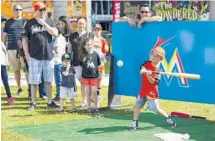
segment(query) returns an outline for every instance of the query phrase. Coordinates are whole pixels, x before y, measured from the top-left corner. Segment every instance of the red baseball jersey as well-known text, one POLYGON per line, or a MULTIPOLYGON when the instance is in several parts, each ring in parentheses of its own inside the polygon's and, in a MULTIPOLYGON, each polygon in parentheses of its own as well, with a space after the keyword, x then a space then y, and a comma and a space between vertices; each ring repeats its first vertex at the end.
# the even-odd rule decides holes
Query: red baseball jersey
MULTIPOLYGON (((157 83, 151 84, 146 75, 147 74, 142 74, 142 78, 141 82, 142 81, 141 85, 140 96, 142 98, 146 96, 147 96, 154 99, 157 98, 158 98, 158 87, 157 83)), ((146 61, 141 67, 141 69, 143 65, 145 68, 145 69, 153 71, 158 71, 158 68, 152 65, 151 61, 146 61)), ((159 79, 159 76, 156 74, 152 74, 151 76, 155 79, 159 79)))

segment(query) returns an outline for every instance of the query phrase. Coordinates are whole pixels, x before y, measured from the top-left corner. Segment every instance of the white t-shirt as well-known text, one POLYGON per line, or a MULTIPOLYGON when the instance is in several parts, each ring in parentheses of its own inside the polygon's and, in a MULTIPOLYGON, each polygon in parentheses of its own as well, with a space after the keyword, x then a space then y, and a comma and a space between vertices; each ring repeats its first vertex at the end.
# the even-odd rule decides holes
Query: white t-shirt
POLYGON ((66 53, 66 49, 67 43, 65 38, 62 34, 60 35, 59 35, 56 39, 54 43, 54 61, 55 65, 60 64, 62 64, 61 57, 62 55, 66 53))

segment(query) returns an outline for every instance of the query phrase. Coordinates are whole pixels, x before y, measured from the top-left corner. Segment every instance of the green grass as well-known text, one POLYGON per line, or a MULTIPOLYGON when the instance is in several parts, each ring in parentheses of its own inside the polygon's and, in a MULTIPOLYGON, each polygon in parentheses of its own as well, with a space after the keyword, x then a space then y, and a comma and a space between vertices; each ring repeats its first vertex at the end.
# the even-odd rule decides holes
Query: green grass
MULTIPOLYGON (((8 70, 7 69, 8 73, 14 73, 13 70, 9 69, 8 70)), ((23 74, 23 71, 22 72, 23 74)))
MULTIPOLYGON (((24 126, 33 125, 50 124, 63 123, 67 122, 69 123, 73 121, 83 119, 87 120, 88 119, 92 119, 92 117, 81 113, 61 115, 59 114, 57 109, 47 110, 46 107, 46 101, 39 99, 37 101, 37 110, 32 112, 26 110, 30 102, 27 99, 27 89, 25 86, 24 89, 25 93, 20 96, 13 94, 16 104, 17 105, 11 106, 8 105, 6 95, 4 89, 2 88, 1 100, 2 120, 2 125, 1 129, 2 133, 2 141, 32 141, 36 140, 30 137, 31 136, 26 136, 10 129, 16 126, 24 126)), ((208 120, 215 120, 215 105, 200 104, 183 102, 160 100, 160 107, 169 113, 172 111, 179 111, 201 116, 206 116, 208 120)), ((117 116, 123 116, 129 115, 124 123, 120 123, 122 127, 129 126, 132 118, 132 107, 122 109, 105 111, 104 112, 105 117, 110 117, 117 118, 117 116)), ((107 92, 108 88, 104 86, 102 90, 103 96, 103 101, 101 105, 104 108, 107 104, 107 92)), ((126 97, 122 97, 122 104, 130 104, 135 102, 135 98, 126 97)), ((81 105, 81 98, 80 96, 75 99, 77 105, 81 105)), ((69 111, 70 105, 67 101, 66 105, 66 109, 69 111)), ((15 93, 16 89, 13 87, 11 87, 12 92, 15 93)), ((145 108, 142 109, 143 113, 143 118, 144 116, 145 108)), ((109 131, 113 132, 116 130, 111 129, 109 131)), ((45 130, 43 134, 46 134, 45 130)), ((54 94, 55 89, 53 89, 54 94)), ((101 124, 100 122, 98 126, 101 124)), ((106 140, 104 137, 104 141, 106 140)), ((75 134, 75 132, 72 133, 75 134)))
MULTIPOLYGON (((139 127, 136 132, 130 132, 128 129, 128 124, 132 120, 132 115, 131 111, 123 111, 124 115, 120 116, 107 116, 107 112, 104 117, 100 118, 96 117, 90 119, 72 120, 58 123, 50 124, 19 126, 9 128, 11 129, 25 135, 45 141, 70 141, 71 139, 79 141, 100 141, 102 140, 107 141, 111 140, 115 141, 134 140, 143 139, 147 141, 157 141, 159 140, 152 135, 158 133, 180 133, 185 134, 183 133, 188 133, 191 137, 190 141, 194 141, 207 140, 211 141, 215 139, 215 135, 211 132, 215 130, 215 126, 206 122, 196 120, 176 119, 179 126, 173 129, 168 128, 164 120, 155 114, 149 112, 140 114, 139 127), (48 135, 44 134, 44 131, 49 131, 51 134, 48 135)), ((114 113, 114 110, 110 111, 114 113)))
POLYGON ((110 72, 110 61, 107 61, 105 65, 105 74, 109 74, 110 72))

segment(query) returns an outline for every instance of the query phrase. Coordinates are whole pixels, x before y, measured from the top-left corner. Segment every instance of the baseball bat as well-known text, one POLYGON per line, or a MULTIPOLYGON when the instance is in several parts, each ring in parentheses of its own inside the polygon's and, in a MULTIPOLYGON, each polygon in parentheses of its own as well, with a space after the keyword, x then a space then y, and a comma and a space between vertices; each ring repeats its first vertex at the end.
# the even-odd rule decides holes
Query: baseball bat
POLYGON ((152 72, 157 74, 168 75, 178 77, 186 78, 190 79, 199 80, 200 79, 200 75, 196 74, 185 73, 181 73, 167 72, 152 72))
POLYGON ((185 118, 189 118, 202 119, 206 119, 206 117, 197 116, 191 115, 185 113, 179 112, 171 112, 171 116, 185 118))

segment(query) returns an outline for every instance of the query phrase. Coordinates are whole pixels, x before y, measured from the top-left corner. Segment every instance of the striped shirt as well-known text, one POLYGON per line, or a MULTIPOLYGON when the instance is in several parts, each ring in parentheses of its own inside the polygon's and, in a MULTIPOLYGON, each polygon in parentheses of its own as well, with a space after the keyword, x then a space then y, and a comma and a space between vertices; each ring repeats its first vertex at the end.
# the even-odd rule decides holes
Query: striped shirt
POLYGON ((18 20, 15 20, 12 18, 8 20, 5 25, 4 30, 3 32, 7 33, 8 48, 6 49, 11 50, 17 50, 19 48, 18 41, 19 38, 21 34, 22 29, 22 25, 23 21, 22 19, 18 20))

